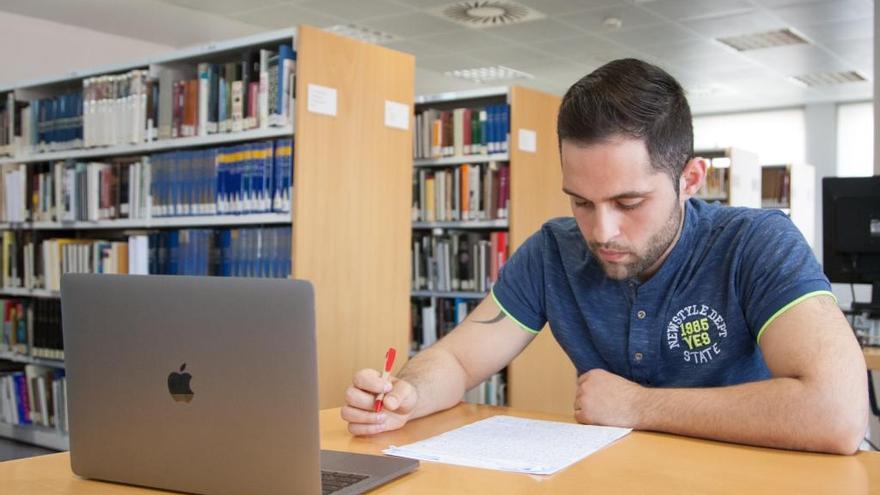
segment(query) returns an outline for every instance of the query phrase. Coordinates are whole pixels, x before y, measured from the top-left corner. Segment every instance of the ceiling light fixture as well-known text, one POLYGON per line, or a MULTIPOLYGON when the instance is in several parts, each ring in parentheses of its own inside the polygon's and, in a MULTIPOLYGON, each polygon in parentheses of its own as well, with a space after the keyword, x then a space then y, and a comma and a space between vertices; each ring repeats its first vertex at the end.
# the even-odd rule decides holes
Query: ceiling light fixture
POLYGON ((428 10, 430 14, 467 27, 479 29, 496 26, 516 24, 543 18, 547 16, 532 8, 512 1, 504 0, 475 0, 444 5, 428 10))
POLYGON ((493 81, 521 79, 534 79, 534 75, 522 71, 499 65, 484 67, 453 70, 445 72, 444 75, 467 80, 479 83, 493 81))
POLYGON ((816 87, 829 86, 855 82, 863 82, 869 80, 857 71, 843 71, 841 72, 825 72, 815 73, 792 77, 793 81, 808 87, 816 87))
POLYGON ((788 28, 785 29, 742 35, 719 38, 716 40, 738 51, 746 51, 800 44, 809 44, 809 41, 803 36, 788 28))
POLYGON ((355 39, 361 41, 374 44, 383 44, 398 40, 398 37, 389 33, 362 26, 351 24, 340 24, 324 28, 325 31, 355 39))

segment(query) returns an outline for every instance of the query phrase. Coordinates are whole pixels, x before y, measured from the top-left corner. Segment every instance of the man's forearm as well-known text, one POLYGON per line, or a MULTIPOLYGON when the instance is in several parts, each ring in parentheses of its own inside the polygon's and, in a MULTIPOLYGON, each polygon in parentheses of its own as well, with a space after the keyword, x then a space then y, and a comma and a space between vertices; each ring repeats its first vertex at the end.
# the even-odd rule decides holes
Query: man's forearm
MULTIPOLYGON (((683 389, 642 389, 637 405, 639 411, 636 428, 770 447, 848 454, 856 449, 864 431, 864 422, 854 419, 867 414, 844 414, 835 391, 818 392, 800 380, 792 378, 776 378, 768 380, 721 388, 683 389)), ((862 408, 862 405, 846 404, 843 406, 862 408)))
POLYGON ((464 395, 467 378, 466 373, 453 355, 441 347, 436 345, 420 353, 411 360, 407 364, 399 374, 399 378, 408 382, 416 388, 418 395, 418 401, 411 417, 416 418, 452 407, 459 403, 464 395))

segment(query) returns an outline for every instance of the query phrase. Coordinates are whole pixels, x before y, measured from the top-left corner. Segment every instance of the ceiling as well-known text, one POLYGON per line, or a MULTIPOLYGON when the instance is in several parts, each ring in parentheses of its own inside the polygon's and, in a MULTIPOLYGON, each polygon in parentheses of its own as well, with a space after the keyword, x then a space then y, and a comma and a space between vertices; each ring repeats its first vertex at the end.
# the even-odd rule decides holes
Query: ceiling
POLYGON ((491 86, 515 83, 561 95, 573 82, 610 59, 635 56, 659 65, 671 72, 687 90, 695 113, 702 113, 800 105, 808 102, 870 100, 873 86, 873 1, 861 0, 516 0, 544 15, 541 19, 511 25, 477 29, 462 26, 429 13, 433 8, 453 3, 447 0, 151 0, 0 0, 0 10, 178 47, 303 23, 324 27, 351 23, 392 34, 396 39, 384 45, 416 55, 418 94, 477 87, 481 85, 444 75, 446 71, 501 64, 533 75, 533 79, 485 83, 491 86), (808 39, 811 43, 738 53, 715 40, 719 37, 754 33, 790 27, 808 39), (790 78, 821 71, 859 71, 868 81, 809 89, 790 78), (621 23, 619 28, 605 27, 603 20, 616 17, 621 23))

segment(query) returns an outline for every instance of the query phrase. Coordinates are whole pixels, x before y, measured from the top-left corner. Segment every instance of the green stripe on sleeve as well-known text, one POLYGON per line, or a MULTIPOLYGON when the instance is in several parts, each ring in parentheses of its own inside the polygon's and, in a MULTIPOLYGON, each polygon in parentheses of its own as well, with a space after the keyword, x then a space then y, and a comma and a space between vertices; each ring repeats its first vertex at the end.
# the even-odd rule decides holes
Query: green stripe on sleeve
POLYGON ((820 295, 830 295, 836 303, 837 299, 832 292, 825 290, 821 290, 808 293, 801 296, 784 306, 771 316, 763 325, 756 338, 756 342, 759 343, 762 335, 772 322, 789 309, 807 299, 820 295))
POLYGON ((496 304, 505 315, 513 321, 521 328, 526 331, 532 334, 538 334, 540 330, 535 330, 530 328, 522 323, 509 313, 501 304, 498 300, 494 293, 494 289, 490 292, 493 299, 496 304))

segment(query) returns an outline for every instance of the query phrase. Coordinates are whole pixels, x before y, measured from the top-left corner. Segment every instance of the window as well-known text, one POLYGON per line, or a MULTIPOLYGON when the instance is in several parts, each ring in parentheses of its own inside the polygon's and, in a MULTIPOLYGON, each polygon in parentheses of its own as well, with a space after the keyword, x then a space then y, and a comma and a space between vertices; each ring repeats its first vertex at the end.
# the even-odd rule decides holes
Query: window
POLYGON ((703 116, 696 116, 693 120, 695 147, 696 151, 721 148, 734 147, 757 153, 761 164, 778 164, 805 163, 806 139, 805 118, 803 109, 779 110, 703 116))
POLYGON ((868 102, 839 104, 837 114, 837 176, 844 177, 872 176, 874 168, 873 153, 874 124, 873 119, 873 102, 868 102))

